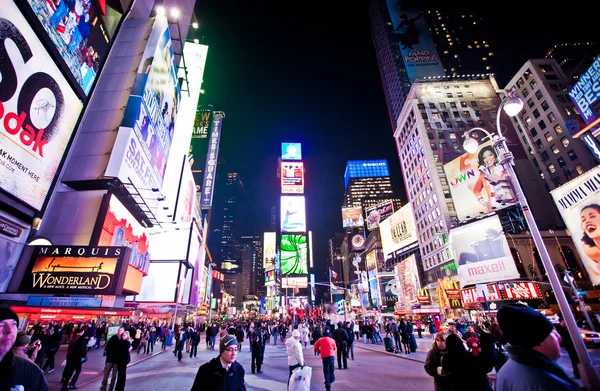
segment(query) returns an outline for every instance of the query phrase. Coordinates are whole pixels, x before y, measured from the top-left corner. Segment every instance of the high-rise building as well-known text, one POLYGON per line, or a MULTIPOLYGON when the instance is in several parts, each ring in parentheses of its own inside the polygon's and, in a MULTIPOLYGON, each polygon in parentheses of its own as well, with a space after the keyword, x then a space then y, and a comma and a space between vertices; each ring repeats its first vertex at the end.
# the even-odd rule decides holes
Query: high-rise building
POLYGON ((259 287, 264 286, 264 275, 262 247, 262 240, 260 236, 248 235, 240 236, 240 243, 243 248, 242 256, 243 262, 242 271, 243 269, 243 275, 242 280, 244 295, 252 294, 256 294, 259 287))
POLYGON ((359 206, 365 208, 376 205, 383 200, 394 198, 394 193, 392 187, 387 160, 365 160, 363 161, 348 161, 346 167, 344 178, 345 187, 344 202, 344 207, 359 206))
POLYGON ((531 164, 535 166, 540 176, 545 182, 546 191, 550 191, 596 166, 595 159, 582 140, 571 137, 569 132, 564 125, 570 120, 580 120, 580 115, 567 93, 572 86, 572 79, 567 77, 557 62, 554 58, 529 60, 524 64, 507 85, 504 89, 515 91, 517 96, 521 98, 524 103, 524 108, 513 120, 519 132, 519 140, 523 147, 528 153, 531 164))
POLYGON ((581 74, 585 72, 592 64, 600 51, 600 42, 579 42, 575 43, 562 43, 554 45, 545 56, 546 59, 554 58, 563 71, 567 78, 571 79, 571 83, 575 83, 581 74))
MULTIPOLYGON (((496 94, 498 89, 493 78, 475 78, 450 81, 418 82, 413 84, 408 99, 398 120, 394 135, 398 146, 406 191, 414 213, 426 284, 434 284, 438 278, 456 274, 452 253, 448 239, 449 229, 459 224, 450 188, 453 179, 446 176, 443 166, 464 153, 461 140, 463 131, 475 127, 482 127, 493 133, 495 129, 497 110, 501 98, 496 94)), ((544 186, 532 165, 528 163, 526 153, 515 139, 517 134, 507 115, 500 118, 510 147, 517 160, 515 168, 526 194, 536 194, 536 202, 531 205, 533 211, 542 210, 535 215, 539 225, 543 227, 561 225, 561 221, 548 194, 538 190, 544 186)))

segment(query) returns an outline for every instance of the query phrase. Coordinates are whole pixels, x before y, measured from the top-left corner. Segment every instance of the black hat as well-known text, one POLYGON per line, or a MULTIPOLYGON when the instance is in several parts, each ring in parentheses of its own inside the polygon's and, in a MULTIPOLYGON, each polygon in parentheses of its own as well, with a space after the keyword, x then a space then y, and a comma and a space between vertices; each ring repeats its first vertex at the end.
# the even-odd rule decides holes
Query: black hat
POLYGON ((8 308, 2 308, 4 307, 0 308, 0 321, 2 320, 11 319, 15 320, 17 322, 17 326, 18 328, 19 319, 17 315, 12 309, 8 308))
POLYGON ((527 348, 531 348, 539 345, 550 335, 554 327, 547 317, 539 312, 523 304, 509 304, 504 306, 498 311, 497 320, 506 340, 511 344, 527 348))

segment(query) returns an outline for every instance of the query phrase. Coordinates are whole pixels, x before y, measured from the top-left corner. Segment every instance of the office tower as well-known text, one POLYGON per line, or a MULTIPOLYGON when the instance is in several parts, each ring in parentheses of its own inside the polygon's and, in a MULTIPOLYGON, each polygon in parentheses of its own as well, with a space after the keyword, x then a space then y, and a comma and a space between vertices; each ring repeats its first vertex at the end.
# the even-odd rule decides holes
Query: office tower
POLYGON ((600 51, 600 42, 579 42, 575 43, 562 43, 554 45, 545 56, 546 59, 555 59, 561 68, 567 78, 571 79, 571 83, 575 83, 581 74, 585 72, 592 64, 600 51))
POLYGON ((263 258, 262 239, 260 236, 250 235, 245 235, 240 237, 240 242, 243 249, 242 255, 243 263, 242 269, 243 271, 243 276, 242 280, 244 295, 255 294, 260 287, 264 286, 264 269, 262 263, 263 258))
POLYGON ((345 189, 344 200, 344 207, 360 206, 364 209, 377 204, 384 200, 394 198, 394 193, 392 187, 387 160, 365 160, 363 161, 348 161, 346 167, 344 178, 345 189))
POLYGON ((513 77, 504 89, 515 91, 517 96, 521 98, 524 103, 524 108, 518 116, 512 119, 519 132, 519 140, 525 150, 529 152, 529 158, 543 180, 547 191, 554 189, 559 186, 596 166, 595 159, 582 140, 572 137, 565 125, 571 120, 580 120, 579 113, 568 96, 568 92, 572 85, 572 79, 567 77, 557 62, 554 58, 528 60, 513 77))
MULTIPOLYGON (((449 81, 421 82, 414 83, 394 133, 398 148, 407 194, 411 203, 415 219, 426 284, 435 284, 437 279, 456 274, 453 256, 448 238, 449 229, 460 224, 458 216, 450 189, 465 179, 460 176, 447 176, 444 166, 466 153, 462 148, 463 133, 468 129, 482 127, 491 133, 495 132, 497 109, 501 102, 494 78, 472 78, 449 81)), ((538 190, 544 186, 516 138, 516 132, 508 116, 502 115, 501 122, 510 147, 516 159, 515 169, 525 191, 530 197, 535 194, 536 200, 531 206, 540 227, 562 225, 548 193, 538 190)))

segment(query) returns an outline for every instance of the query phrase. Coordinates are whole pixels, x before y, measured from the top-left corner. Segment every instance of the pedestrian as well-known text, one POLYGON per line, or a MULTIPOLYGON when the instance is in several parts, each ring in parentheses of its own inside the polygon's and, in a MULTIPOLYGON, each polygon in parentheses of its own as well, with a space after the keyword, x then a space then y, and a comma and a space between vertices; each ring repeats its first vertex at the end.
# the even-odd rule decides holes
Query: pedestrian
POLYGON ((352 323, 347 321, 346 330, 348 337, 348 342, 347 346, 346 357, 349 358, 351 353, 351 359, 354 360, 354 345, 355 335, 353 331, 352 330, 352 323))
POLYGON ((88 327, 84 325, 78 328, 76 332, 76 339, 74 339, 69 342, 66 358, 66 365, 62 375, 62 386, 61 390, 73 389, 77 389, 76 384, 77 381, 82 369, 82 365, 87 359, 87 341, 85 335, 88 329, 88 327))
POLYGON ((238 344, 238 351, 241 352, 244 339, 244 331, 241 325, 237 325, 239 326, 235 329, 235 334, 238 344))
POLYGON ((147 354, 149 355, 153 353, 153 348, 157 338, 157 330, 154 326, 152 327, 151 327, 147 343, 148 343, 147 350, 147 354))
POLYGON ((273 325, 272 329, 273 341, 274 341, 273 344, 276 345, 278 333, 278 329, 277 325, 273 325))
POLYGON ((211 335, 212 331, 212 328, 209 324, 206 328, 205 333, 206 350, 209 350, 210 348, 211 335))
POLYGON ((451 390, 456 391, 492 391, 486 374, 493 370, 494 361, 493 358, 493 338, 487 333, 487 343, 482 343, 482 350, 478 357, 472 356, 467 350, 462 339, 456 334, 449 334, 446 338, 446 345, 447 353, 441 357, 441 375, 445 377, 451 390))
POLYGON ((390 329, 394 338, 395 344, 396 352, 402 352, 402 349, 400 331, 399 326, 395 319, 392 322, 390 329))
POLYGON ((125 332, 124 327, 119 327, 116 334, 111 336, 105 345, 104 355, 106 356, 103 378, 100 389, 102 391, 106 391, 107 386, 109 377, 112 371, 112 376, 108 390, 111 391, 113 390, 116 383, 118 368, 118 362, 119 354, 118 347, 119 341, 125 332))
MULTIPOLYGON (((293 370, 299 367, 304 367, 304 360, 302 346, 300 342, 301 336, 301 332, 297 329, 292 332, 292 338, 289 338, 286 342, 286 350, 288 358, 288 362, 290 377, 291 378, 293 370)), ((288 380, 289 383, 289 377, 288 380)))
POLYGON ((182 329, 179 335, 179 341, 176 343, 175 352, 176 357, 177 355, 178 361, 181 361, 183 356, 183 350, 185 349, 186 341, 188 340, 188 336, 184 329, 182 329))
MULTIPOLYGON (((322 336, 321 331, 321 327, 318 326, 317 328, 316 326, 312 334, 312 345, 314 345, 322 336)), ((316 350, 315 349, 314 353, 316 356, 318 354, 316 350)))
POLYGON ((251 369, 252 373, 255 373, 255 369, 257 374, 262 374, 261 368, 264 356, 264 340, 261 329, 257 327, 253 331, 250 336, 251 354, 251 369))
POLYGON ((432 346, 427 355, 424 367, 427 373, 434 378, 434 391, 447 391, 452 390, 447 379, 442 374, 442 369, 441 362, 442 358, 446 353, 446 336, 442 333, 438 333, 434 338, 432 346))
POLYGON ((422 339, 422 336, 423 326, 420 320, 421 319, 417 319, 415 323, 415 326, 418 334, 418 338, 421 339, 422 339))
POLYGON ((337 349, 337 357, 338 369, 342 370, 342 363, 343 365, 343 369, 346 370, 348 369, 347 360, 347 354, 346 350, 347 344, 349 340, 347 333, 343 327, 342 322, 338 322, 336 330, 333 333, 333 339, 335 340, 337 349))
POLYGON ((217 337, 218 332, 218 328, 214 322, 212 325, 211 337, 210 342, 210 348, 211 350, 215 350, 216 339, 217 337))
POLYGON ((124 391, 126 380, 126 374, 127 366, 130 361, 130 352, 132 349, 131 336, 127 333, 123 333, 120 340, 118 340, 117 347, 117 359, 118 363, 117 380, 116 384, 115 391, 124 391))
POLYGON ((573 391, 581 388, 569 377, 557 361, 561 355, 559 335, 545 315, 525 305, 519 304, 505 304, 498 312, 497 319, 505 339, 508 343, 506 349, 509 359, 501 368, 496 377, 496 390, 501 391, 530 390, 534 389, 560 391, 573 391))
POLYGON ((140 354, 140 351, 143 347, 143 353, 141 354, 146 354, 147 347, 147 343, 149 335, 148 330, 145 328, 143 328, 141 334, 140 341, 137 349, 137 353, 140 354))
POLYGON ((244 368, 236 360, 238 352, 237 345, 237 340, 234 336, 227 335, 220 340, 219 349, 219 356, 212 359, 200 367, 195 378, 191 391, 246 391, 245 382, 244 378, 245 374, 244 368))
POLYGON ((59 327, 53 328, 55 327, 50 327, 53 331, 49 338, 48 343, 48 351, 46 355, 47 359, 42 369, 48 373, 53 373, 55 366, 55 356, 60 346, 62 338, 62 329, 59 327))
POLYGON ((0 389, 5 390, 48 391, 48 385, 41 369, 30 360, 15 355, 12 348, 17 338, 19 320, 16 314, 12 309, 6 308, 0 308, 0 389))
POLYGON ((331 338, 331 334, 328 333, 315 342, 314 349, 315 352, 319 353, 322 360, 325 387, 327 391, 331 390, 331 385, 335 380, 335 376, 334 372, 335 366, 335 355, 336 345, 335 341, 331 338))
POLYGON ((411 320, 407 320, 407 330, 409 339, 409 343, 410 351, 415 353, 418 348, 418 347, 414 334, 414 328, 413 324, 411 320))
POLYGON ((572 365, 574 377, 578 379, 580 378, 580 375, 578 367, 579 362, 580 362, 572 340, 569 333, 564 319, 561 314, 559 317, 559 324, 554 326, 557 332, 558 332, 561 338, 562 344, 569 356, 572 365))
POLYGON ((299 330, 300 330, 301 335, 300 340, 301 344, 303 343, 305 348, 306 348, 309 342, 309 329, 307 325, 305 324, 303 324, 299 330))
POLYGON ((18 332, 16 340, 13 345, 13 351, 15 355, 29 360, 34 363, 36 362, 39 350, 41 349, 41 343, 38 339, 32 343, 31 341, 31 337, 21 330, 20 332, 18 332))
POLYGON ((404 319, 401 319, 399 327, 399 331, 402 345, 406 354, 410 354, 411 350, 410 349, 410 336, 408 331, 408 327, 404 319))

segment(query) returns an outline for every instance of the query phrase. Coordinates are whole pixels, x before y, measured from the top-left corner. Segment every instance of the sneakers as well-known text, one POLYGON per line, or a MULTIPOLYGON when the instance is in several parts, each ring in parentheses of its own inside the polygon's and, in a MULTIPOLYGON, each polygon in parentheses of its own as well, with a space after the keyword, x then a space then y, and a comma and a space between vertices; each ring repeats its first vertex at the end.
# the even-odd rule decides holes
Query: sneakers
POLYGON ((263 372, 259 370, 258 372, 257 370, 257 374, 263 374, 263 372))

